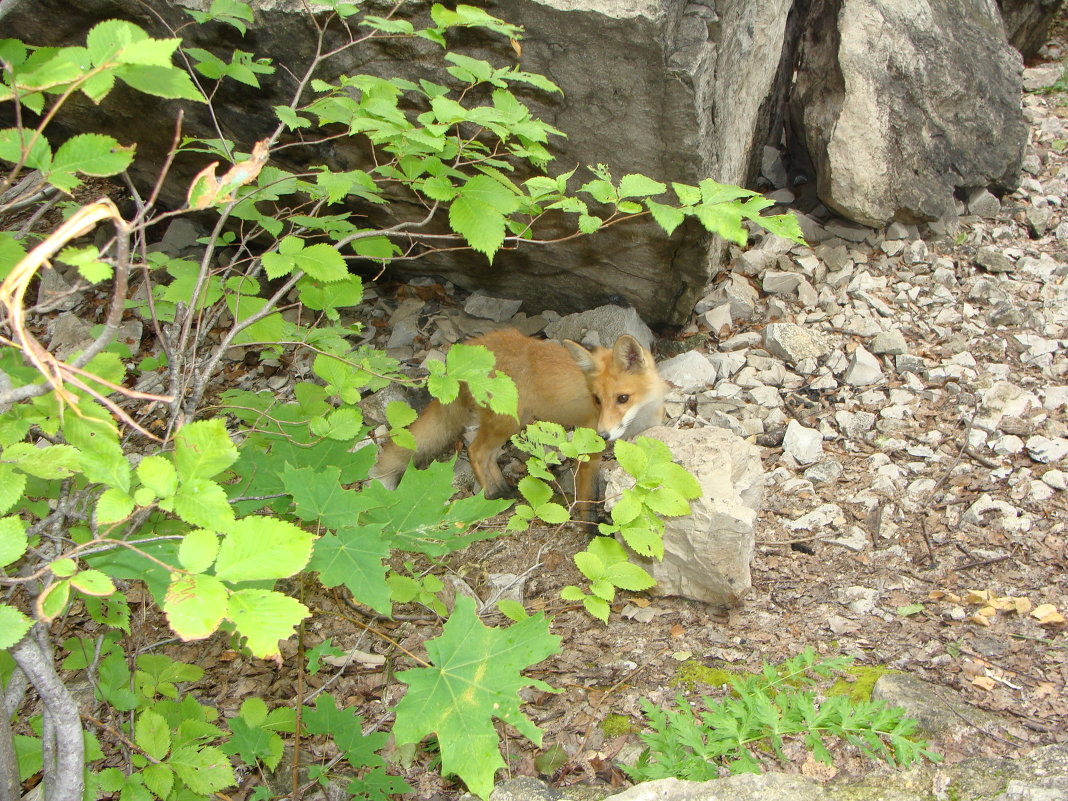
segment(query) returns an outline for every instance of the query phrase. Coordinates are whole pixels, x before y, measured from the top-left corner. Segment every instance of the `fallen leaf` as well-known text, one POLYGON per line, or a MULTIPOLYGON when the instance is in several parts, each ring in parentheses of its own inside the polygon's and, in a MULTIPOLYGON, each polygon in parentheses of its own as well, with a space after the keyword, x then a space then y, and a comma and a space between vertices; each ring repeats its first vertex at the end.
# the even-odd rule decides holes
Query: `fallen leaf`
POLYGON ((671 637, 679 637, 683 636, 686 632, 686 628, 679 624, 676 624, 671 627, 670 631, 671 637))
POLYGON ((944 600, 951 603, 959 603, 961 599, 959 595, 948 591, 938 590, 934 590, 929 593, 929 600, 944 600))
POLYGON ((1015 599, 1015 610, 1020 616, 1025 615, 1031 611, 1033 607, 1032 601, 1025 597, 1020 597, 1015 599))
POLYGON ((978 614, 983 616, 987 618, 993 618, 997 616, 997 608, 993 606, 987 606, 978 610, 978 614))
POLYGON ((994 689, 997 683, 991 678, 987 676, 978 676, 973 678, 971 682, 974 686, 978 686, 985 690, 990 691, 994 689))
POLYGON ((1015 607, 1015 598, 1006 596, 998 598, 991 599, 989 606, 999 611, 1012 611, 1015 607))
POLYGON ((679 662, 683 662, 688 660, 692 658, 693 654, 689 651, 678 651, 671 654, 672 658, 679 662))
POLYGON ((990 594, 989 590, 968 590, 966 597, 968 603, 977 604, 989 602, 990 594))
POLYGON ((1038 620, 1041 625, 1052 625, 1064 623, 1065 619, 1053 604, 1047 604, 1040 605, 1031 611, 1030 615, 1038 620))
POLYGON ((987 627, 991 625, 990 619, 980 614, 975 614, 968 617, 968 621, 976 624, 982 626, 987 626, 987 627))

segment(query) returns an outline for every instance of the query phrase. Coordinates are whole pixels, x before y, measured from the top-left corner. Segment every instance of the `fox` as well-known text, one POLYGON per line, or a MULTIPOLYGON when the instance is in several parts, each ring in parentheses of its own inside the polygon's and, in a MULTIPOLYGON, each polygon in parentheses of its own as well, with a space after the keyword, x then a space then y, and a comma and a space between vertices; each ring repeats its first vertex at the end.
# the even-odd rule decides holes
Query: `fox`
MULTIPOLYGON (((505 444, 528 423, 535 421, 555 422, 566 427, 589 427, 609 441, 630 437, 662 422, 667 384, 660 378, 653 356, 633 336, 622 334, 610 349, 596 347, 591 350, 571 340, 557 342, 532 338, 508 327, 471 339, 465 344, 486 346, 495 356, 495 369, 509 376, 517 386, 518 418, 497 414, 477 404, 463 385, 456 400, 446 405, 434 398, 409 428, 417 444, 415 452, 392 443, 385 444, 370 475, 392 490, 411 462, 421 467, 453 446, 471 420, 478 420, 478 433, 467 448, 473 473, 489 499, 507 496, 512 492, 496 460, 505 444)), ((579 465, 576 476, 576 498, 580 519, 589 524, 596 520, 596 492, 602 454, 595 454, 579 465)))

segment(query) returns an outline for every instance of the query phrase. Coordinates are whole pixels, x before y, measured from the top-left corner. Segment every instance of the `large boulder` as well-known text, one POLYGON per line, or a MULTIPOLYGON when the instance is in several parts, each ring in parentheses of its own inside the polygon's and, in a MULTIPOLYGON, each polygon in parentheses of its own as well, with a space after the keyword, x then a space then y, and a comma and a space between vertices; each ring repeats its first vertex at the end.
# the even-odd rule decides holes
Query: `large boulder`
MULTIPOLYGON (((659 439, 667 445, 678 462, 695 476, 702 490, 702 496, 691 502, 691 515, 665 519, 664 556, 662 561, 633 556, 632 560, 646 570, 657 581, 650 593, 689 598, 720 608, 734 607, 751 589, 750 563, 754 552, 756 524, 763 500, 764 472, 758 447, 729 431, 719 428, 680 429, 658 426, 645 431, 642 435, 659 439)), ((617 466, 607 472, 606 506, 610 509, 626 487, 633 486, 633 480, 617 466)))
MULTIPOLYGON (((709 176, 727 183, 745 183, 754 174, 770 116, 765 104, 778 73, 790 0, 726 3, 614 0, 500 0, 478 4, 494 14, 525 27, 520 67, 547 75, 564 89, 562 96, 528 92, 523 99, 541 116, 568 135, 552 142, 557 158, 553 174, 579 167, 573 186, 587 180, 586 166, 604 163, 616 177, 636 171, 662 180, 692 183, 709 176)), ((399 269, 444 275, 467 288, 481 287, 495 295, 524 299, 526 311, 578 311, 608 302, 628 301, 650 322, 683 322, 722 259, 723 247, 692 220, 669 238, 651 221, 607 230, 595 237, 499 253, 491 266, 476 254, 420 259, 399 269)), ((272 105, 283 101, 315 51, 314 30, 304 2, 252 0, 257 20, 244 39, 225 25, 187 26, 181 34, 199 47, 220 52, 239 47, 287 68, 264 80, 262 93, 231 82, 216 99, 214 119, 202 109, 187 109, 184 134, 213 137, 216 119, 225 135, 250 143, 273 127, 272 105)), ((37 44, 80 43, 91 24, 111 16, 133 20, 158 36, 188 21, 179 6, 206 8, 209 0, 172 0, 145 5, 137 0, 7 0, 2 7, 4 33, 37 44)), ((134 173, 149 186, 173 137, 176 105, 126 91, 107 98, 100 108, 79 103, 77 126, 99 131, 117 119, 123 139, 138 142, 142 156, 134 173)), ((359 72, 443 79, 440 48, 422 40, 352 48, 330 61, 323 77, 359 72)), ((359 141, 342 139, 295 152, 299 167, 320 163, 349 168, 367 160, 359 141)), ((516 55, 507 39, 466 31, 452 37, 462 53, 500 65, 516 64, 516 55)), ((165 197, 176 203, 185 195, 182 186, 208 159, 191 158, 176 164, 165 197)), ((430 3, 408 3, 401 13, 425 14, 430 3)), ((400 205, 393 209, 401 217, 425 213, 400 205)))
POLYGON ((1008 44, 999 14, 993 4, 959 0, 813 0, 806 18, 794 91, 790 103, 794 143, 806 150, 816 176, 818 196, 826 205, 854 221, 877 227, 896 219, 905 222, 931 221, 955 213, 955 194, 981 187, 1012 188, 1017 182, 1027 132, 1020 105, 1022 63, 1019 54, 1008 44))

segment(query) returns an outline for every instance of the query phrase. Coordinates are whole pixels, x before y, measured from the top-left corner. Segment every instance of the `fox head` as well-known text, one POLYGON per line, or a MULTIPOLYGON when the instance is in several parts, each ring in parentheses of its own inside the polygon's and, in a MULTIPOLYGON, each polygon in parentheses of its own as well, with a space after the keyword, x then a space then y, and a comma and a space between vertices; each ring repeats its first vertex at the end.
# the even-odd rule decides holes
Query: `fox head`
POLYGON ((663 400, 667 387, 659 376, 652 355, 631 335, 621 335, 610 350, 599 347, 589 350, 575 342, 565 339, 564 344, 585 375, 588 387, 598 411, 597 432, 608 441, 634 435, 663 421, 663 400))

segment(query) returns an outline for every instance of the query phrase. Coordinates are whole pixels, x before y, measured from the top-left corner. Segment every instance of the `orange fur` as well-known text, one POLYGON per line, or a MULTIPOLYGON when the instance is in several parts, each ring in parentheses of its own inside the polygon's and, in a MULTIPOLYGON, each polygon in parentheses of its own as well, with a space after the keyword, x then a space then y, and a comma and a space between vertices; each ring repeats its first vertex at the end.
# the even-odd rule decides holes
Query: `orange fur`
MULTIPOLYGON (((662 421, 665 384, 659 377, 651 354, 629 335, 621 336, 610 351, 602 348, 588 350, 573 342, 558 343, 530 338, 513 329, 503 329, 470 340, 467 344, 484 346, 495 354, 497 369, 511 377, 518 389, 518 421, 478 406, 464 387, 456 401, 445 405, 434 399, 410 427, 418 447, 414 453, 390 443, 383 448, 371 476, 394 488, 411 460, 421 466, 440 454, 456 441, 467 424, 477 417, 480 429, 468 449, 472 468, 487 497, 505 496, 510 490, 497 462, 498 454, 511 437, 531 421, 542 420, 570 427, 592 427, 609 440, 631 435, 662 421)), ((576 493, 583 519, 592 520, 601 457, 598 453, 579 466, 576 479, 576 493)))

